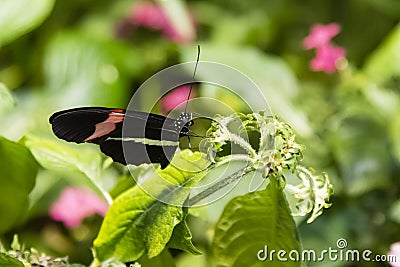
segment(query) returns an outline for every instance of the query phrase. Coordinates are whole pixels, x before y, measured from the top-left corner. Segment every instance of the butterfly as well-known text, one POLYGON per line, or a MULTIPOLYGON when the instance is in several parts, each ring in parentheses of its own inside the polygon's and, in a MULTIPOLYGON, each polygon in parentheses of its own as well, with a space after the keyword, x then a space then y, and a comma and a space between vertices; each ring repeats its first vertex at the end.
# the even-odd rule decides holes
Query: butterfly
MULTIPOLYGON (((84 107, 65 110, 54 113, 49 120, 55 135, 59 138, 69 142, 82 143, 86 142, 98 144, 102 152, 111 157, 114 161, 126 165, 128 164, 139 165, 143 163, 159 163, 162 170, 169 164, 173 156, 179 145, 179 138, 186 136, 197 136, 190 134, 190 128, 194 123, 192 114, 186 112, 193 84, 191 84, 185 107, 185 111, 180 114, 179 118, 175 119, 156 114, 130 110, 100 107, 84 107)), ((198 45, 197 59, 192 79, 194 79, 200 54, 200 46, 198 45)))
POLYGON ((179 118, 175 119, 156 114, 129 110, 100 107, 83 107, 59 111, 53 114, 49 119, 53 132, 59 138, 69 142, 82 143, 86 142, 98 144, 102 152, 111 157, 113 161, 121 163, 125 165, 129 164, 138 165, 145 163, 160 163, 162 170, 168 165, 179 145, 179 139, 185 136, 190 137, 190 126, 194 125, 192 114, 184 112, 180 114, 179 118))

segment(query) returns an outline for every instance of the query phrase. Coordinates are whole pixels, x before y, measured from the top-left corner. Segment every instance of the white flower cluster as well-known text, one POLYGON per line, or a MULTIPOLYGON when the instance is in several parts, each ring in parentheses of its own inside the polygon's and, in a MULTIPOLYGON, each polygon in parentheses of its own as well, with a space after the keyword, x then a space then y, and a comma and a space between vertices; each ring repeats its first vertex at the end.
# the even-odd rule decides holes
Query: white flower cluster
POLYGON ((297 166, 296 171, 297 177, 301 180, 300 184, 295 186, 290 184, 286 184, 286 190, 294 196, 298 201, 296 207, 298 211, 291 214, 294 216, 303 216, 311 212, 312 212, 311 216, 307 221, 307 223, 311 223, 313 221, 323 212, 323 208, 328 208, 332 205, 328 202, 330 197, 333 193, 333 189, 331 184, 330 184, 328 176, 324 173, 321 175, 314 175, 313 170, 310 170, 302 166, 297 166))
POLYGON ((302 159, 302 151, 305 147, 295 142, 295 135, 290 125, 281 121, 277 118, 266 114, 263 112, 248 114, 236 114, 226 117, 218 117, 213 124, 208 133, 213 150, 217 152, 222 150, 222 146, 230 142, 238 145, 248 154, 234 155, 234 154, 223 157, 223 161, 227 161, 231 159, 247 157, 248 166, 253 167, 253 171, 260 171, 265 178, 273 176, 285 182, 281 185, 286 187, 286 192, 292 194, 297 201, 296 206, 297 211, 293 212, 292 215, 297 216, 304 216, 311 212, 311 216, 307 222, 311 222, 322 213, 323 209, 331 206, 328 199, 334 193, 327 174, 315 175, 313 170, 309 170, 300 164, 302 159), (284 175, 286 171, 295 173, 300 180, 300 184, 294 185, 286 183, 284 175), (259 134, 257 149, 249 137, 251 132, 259 134))

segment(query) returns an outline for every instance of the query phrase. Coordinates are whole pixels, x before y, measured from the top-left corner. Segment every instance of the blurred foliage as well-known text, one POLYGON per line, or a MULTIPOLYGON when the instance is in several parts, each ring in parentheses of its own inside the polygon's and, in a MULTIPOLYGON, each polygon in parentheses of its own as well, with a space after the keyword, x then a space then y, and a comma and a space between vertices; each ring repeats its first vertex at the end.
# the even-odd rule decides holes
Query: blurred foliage
POLYGON ((0 233, 4 233, 11 229, 16 225, 19 224, 27 211, 28 206, 28 197, 35 184, 35 179, 39 166, 34 158, 28 149, 22 145, 12 142, 0 136, 0 152, 1 158, 0 167, 2 175, 2 179, 0 181, 0 213, 4 219, 1 220, 0 225, 0 233))
POLYGON ((2 246, 0 249, 0 262, 1 266, 13 267, 36 266, 45 266, 60 267, 64 266, 75 267, 83 267, 83 265, 77 264, 68 264, 68 257, 60 258, 53 258, 43 253, 38 252, 35 248, 26 249, 24 245, 20 243, 17 235, 15 235, 11 244, 11 249, 7 251, 2 246))
MULTIPOLYGON (((136 0, 101 1, 2 0, 0 4, 0 130, 1 137, 0 202, 2 240, 9 244, 14 233, 18 233, 25 244, 58 256, 69 255, 70 261, 88 264, 92 261, 90 247, 100 228, 101 218, 88 218, 82 226, 71 230, 49 219, 46 211, 65 185, 85 185, 105 195, 127 171, 117 164, 112 164, 92 145, 74 145, 57 140, 52 134, 48 119, 52 113, 64 108, 95 105, 125 107, 135 90, 157 71, 174 64, 195 60, 195 43, 202 46, 201 59, 224 63, 237 69, 254 80, 264 93, 274 113, 290 123, 306 148, 304 154, 305 164, 328 172, 335 190, 332 207, 311 224, 305 224, 301 219, 297 221, 304 249, 336 247, 336 239, 346 238, 351 249, 369 249, 377 254, 386 254, 391 243, 400 240, 400 179, 400 2, 396 0, 268 0, 243 1, 239 0, 174 1, 180 8, 185 7, 193 18, 197 35, 193 43, 181 43, 168 40, 160 32, 128 24, 136 0), (301 42, 313 24, 338 22, 343 30, 335 39, 335 43, 346 49, 347 67, 332 75, 312 72, 308 68, 312 53, 302 49, 301 42), (37 175, 38 161, 41 166, 37 175)), ((202 219, 188 215, 194 244, 205 253, 200 256, 172 253, 177 266, 210 266, 212 228, 223 210, 215 203, 197 211, 202 219)), ((231 105, 235 111, 245 112, 245 105, 238 99, 227 98, 226 90, 199 86, 198 95, 212 97, 231 105)), ((309 266, 381 266, 381 263, 318 262, 309 266)), ((154 260, 159 262, 147 266, 162 266, 161 262, 172 262, 171 255, 165 252, 154 260)), ((251 92, 242 90, 235 93, 251 98, 251 92)), ((124 191, 118 187, 112 192, 113 197, 124 191)), ((131 184, 119 182, 119 186, 126 188, 131 184)), ((239 190, 248 188, 246 183, 239 190)))

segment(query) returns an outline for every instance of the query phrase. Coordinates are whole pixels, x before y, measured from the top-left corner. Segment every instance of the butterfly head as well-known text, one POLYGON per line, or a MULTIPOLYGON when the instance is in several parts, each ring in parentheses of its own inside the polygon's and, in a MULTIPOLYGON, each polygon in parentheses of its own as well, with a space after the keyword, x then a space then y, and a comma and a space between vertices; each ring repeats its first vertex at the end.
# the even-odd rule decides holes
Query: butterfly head
POLYGON ((179 117, 175 122, 175 126, 177 131, 179 131, 179 135, 180 137, 184 136, 188 136, 190 131, 190 126, 192 126, 194 124, 193 117, 192 113, 190 113, 182 112, 179 117))

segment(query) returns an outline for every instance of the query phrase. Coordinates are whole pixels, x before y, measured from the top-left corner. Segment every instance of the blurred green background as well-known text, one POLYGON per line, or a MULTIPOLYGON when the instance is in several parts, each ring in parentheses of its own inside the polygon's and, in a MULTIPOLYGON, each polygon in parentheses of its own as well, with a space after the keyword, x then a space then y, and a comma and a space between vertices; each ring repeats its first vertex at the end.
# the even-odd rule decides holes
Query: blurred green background
MULTIPOLYGON (((119 166, 104 167, 108 162, 96 147, 71 145, 55 139, 47 119, 54 112, 61 109, 82 106, 101 106, 125 108, 136 89, 156 72, 177 63, 195 60, 197 43, 202 47, 201 59, 226 64, 237 69, 255 81, 268 99, 273 112, 293 126, 301 143, 306 146, 304 164, 328 172, 334 187, 333 206, 310 225, 299 219, 298 225, 303 245, 306 249, 336 247, 336 239, 345 238, 351 249, 369 249, 377 254, 386 254, 391 244, 400 239, 400 1, 396 0, 260 0, 250 1, 230 0, 184 1, 176 0, 153 2, 161 8, 184 38, 176 39, 162 31, 135 23, 133 17, 136 8, 145 2, 121 0, 115 1, 95 0, 1 0, 0 5, 0 83, 0 135, 29 148, 40 165, 33 190, 25 202, 15 201, 20 185, 0 196, 1 219, 0 232, 4 244, 9 244, 13 234, 18 233, 22 242, 53 255, 69 255, 71 262, 91 263, 91 243, 101 225, 101 218, 96 216, 86 220, 83 226, 70 230, 48 218, 48 207, 56 200, 62 188, 68 185, 85 185, 97 190, 92 181, 102 184, 104 189, 110 189, 117 178, 126 172, 119 166), (333 43, 346 49, 347 66, 339 72, 331 74, 310 71, 309 64, 314 52, 303 49, 302 40, 308 35, 311 26, 318 23, 327 24, 333 22, 340 23, 341 31, 333 43), (10 210, 19 211, 10 218, 10 210)), ((13 153, 1 148, 0 185, 18 184, 18 177, 34 176, 36 163, 22 152, 15 157, 22 161, 22 166, 12 166, 13 153), (29 168, 26 172, 16 174, 12 168, 29 168)), ((195 244, 207 252, 213 223, 218 219, 218 212, 207 217, 190 219, 195 244)), ((244 111, 243 102, 228 98, 223 90, 204 90, 199 86, 197 95, 208 96, 227 102, 237 111, 244 111)), ((207 266, 207 253, 201 256, 191 256, 177 253, 177 266, 207 266)), ((382 266, 383 263, 326 262, 322 263, 309 263, 310 266, 382 266)), ((30 177, 28 185, 23 189, 29 192, 33 186, 34 177, 30 177)))

